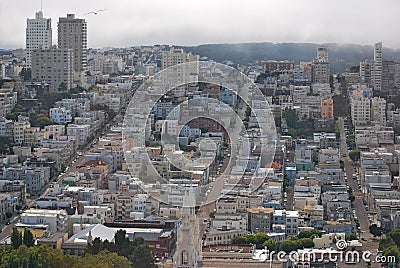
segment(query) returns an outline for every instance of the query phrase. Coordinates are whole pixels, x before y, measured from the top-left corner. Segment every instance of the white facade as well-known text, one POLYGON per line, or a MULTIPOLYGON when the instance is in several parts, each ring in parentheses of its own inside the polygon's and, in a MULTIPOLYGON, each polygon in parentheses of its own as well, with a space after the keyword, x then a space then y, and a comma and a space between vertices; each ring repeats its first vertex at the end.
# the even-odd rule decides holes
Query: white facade
POLYGON ((360 125, 364 125, 368 124, 371 120, 371 113, 370 100, 366 97, 362 96, 358 96, 356 97, 352 97, 351 102, 351 113, 352 121, 354 126, 360 125))
POLYGON ((178 120, 164 120, 163 123, 164 123, 162 129, 162 134, 173 135, 175 136, 179 134, 178 132, 179 130, 179 125, 178 120))
POLYGON ((17 102, 17 92, 15 91, 11 88, 3 88, 1 89, 0 90, 0 118, 4 117, 9 113, 10 113, 15 106, 17 102))
POLYGON ((32 62, 32 51, 35 49, 49 49, 52 45, 52 34, 51 19, 47 19, 43 17, 42 11, 35 12, 35 19, 27 19, 26 38, 26 64, 27 68, 31 68, 32 62))
MULTIPOLYGON (((35 209, 31 209, 21 214, 21 222, 19 225, 24 226, 39 225, 43 225, 48 226, 49 232, 66 232, 67 228, 67 220, 68 216, 66 210, 47 210, 35 209)), ((18 227, 18 223, 17 226, 18 227)))
POLYGON ((382 42, 379 42, 375 44, 374 51, 374 62, 371 74, 372 85, 376 91, 380 91, 382 87, 382 42))
POLYGON ((286 234, 289 236, 293 235, 297 235, 298 233, 299 219, 299 215, 298 211, 286 211, 286 234))
POLYGON ((63 108, 51 108, 49 114, 50 119, 54 122, 58 124, 62 124, 63 125, 72 122, 72 115, 70 110, 63 108))
POLYGON ((67 128, 67 135, 70 136, 75 136, 78 146, 82 146, 86 145, 87 142, 89 137, 90 129, 90 125, 81 125, 70 124, 67 128))
POLYGON ((244 217, 240 215, 224 214, 215 214, 214 220, 213 218, 212 221, 211 226, 213 229, 224 230, 233 230, 231 229, 240 230, 247 230, 247 219, 244 217))

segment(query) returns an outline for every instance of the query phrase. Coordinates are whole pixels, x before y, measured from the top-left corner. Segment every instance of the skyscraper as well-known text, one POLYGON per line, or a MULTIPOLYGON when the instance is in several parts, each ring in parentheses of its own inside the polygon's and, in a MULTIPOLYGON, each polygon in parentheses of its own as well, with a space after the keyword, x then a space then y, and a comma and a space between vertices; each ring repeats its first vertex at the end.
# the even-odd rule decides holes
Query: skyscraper
POLYGON ((374 51, 374 63, 371 74, 372 85, 375 91, 381 91, 382 87, 382 42, 379 42, 375 44, 374 51))
POLYGON ((47 19, 43 17, 43 11, 39 11, 35 13, 35 19, 27 19, 26 36, 26 66, 31 69, 32 63, 32 51, 35 49, 49 49, 52 45, 52 34, 51 19, 47 19))
POLYGON ((87 25, 84 19, 75 18, 75 14, 67 14, 67 17, 60 17, 58 23, 58 47, 61 49, 73 49, 73 64, 75 75, 75 80, 79 79, 82 72, 86 70, 87 64, 87 25))
POLYGON ((313 60, 312 69, 312 82, 315 83, 325 84, 329 84, 330 74, 330 66, 328 54, 328 47, 326 46, 319 46, 317 50, 317 57, 313 60))

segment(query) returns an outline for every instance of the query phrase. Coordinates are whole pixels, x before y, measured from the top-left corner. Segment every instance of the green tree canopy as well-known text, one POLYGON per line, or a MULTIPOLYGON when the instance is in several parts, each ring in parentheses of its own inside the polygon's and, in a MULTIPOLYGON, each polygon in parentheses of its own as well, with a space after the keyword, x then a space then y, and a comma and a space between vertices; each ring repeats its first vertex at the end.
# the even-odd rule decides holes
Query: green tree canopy
POLYGON ((23 240, 22 235, 18 230, 16 227, 13 227, 11 235, 11 240, 12 248, 17 249, 23 244, 23 240))
POLYGON ((132 257, 132 263, 133 267, 138 268, 149 268, 156 267, 154 263, 154 259, 151 253, 149 246, 146 244, 140 244, 134 249, 132 257))
POLYGON ((321 231, 317 230, 306 230, 299 232, 299 233, 297 237, 301 239, 302 238, 310 238, 312 239, 316 237, 321 237, 322 233, 321 231))
POLYGON ((379 227, 375 224, 371 224, 373 225, 370 225, 369 229, 371 234, 375 235, 374 236, 374 237, 379 236, 383 235, 382 234, 382 231, 380 227, 379 227))
POLYGON ((269 239, 267 240, 263 243, 263 247, 268 249, 270 251, 276 251, 277 247, 276 243, 273 239, 269 239))
POLYGON ((285 253, 291 253, 289 252, 295 251, 303 247, 302 243, 298 240, 300 239, 288 239, 281 242, 280 246, 280 250, 287 252, 285 253))
POLYGON ((353 233, 350 234, 347 239, 348 241, 357 240, 358 238, 357 239, 357 234, 353 232, 353 233))
POLYGON ((35 240, 31 231, 25 228, 24 230, 23 237, 23 244, 27 246, 28 247, 34 246, 34 244, 35 240))
POLYGON ((350 150, 349 156, 354 162, 358 161, 360 157, 360 151, 358 150, 352 150, 351 152, 350 150))
POLYGON ((394 229, 396 230, 392 230, 389 234, 389 236, 398 247, 400 247, 400 229, 394 229))
POLYGON ((115 241, 116 253, 121 256, 127 257, 131 254, 132 250, 132 246, 129 239, 126 234, 126 231, 121 229, 122 230, 118 230, 115 234, 115 241))

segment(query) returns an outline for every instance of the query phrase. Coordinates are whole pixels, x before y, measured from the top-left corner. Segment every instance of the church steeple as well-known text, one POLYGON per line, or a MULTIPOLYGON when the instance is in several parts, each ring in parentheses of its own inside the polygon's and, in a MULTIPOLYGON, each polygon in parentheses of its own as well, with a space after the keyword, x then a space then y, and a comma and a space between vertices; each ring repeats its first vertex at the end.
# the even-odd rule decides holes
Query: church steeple
POLYGON ((187 268, 192 267, 196 268, 199 267, 198 261, 202 260, 202 251, 201 242, 198 219, 195 213, 195 193, 193 189, 189 189, 191 190, 186 191, 183 199, 183 208, 180 226, 179 225, 177 236, 177 248, 174 259, 174 268, 187 268))

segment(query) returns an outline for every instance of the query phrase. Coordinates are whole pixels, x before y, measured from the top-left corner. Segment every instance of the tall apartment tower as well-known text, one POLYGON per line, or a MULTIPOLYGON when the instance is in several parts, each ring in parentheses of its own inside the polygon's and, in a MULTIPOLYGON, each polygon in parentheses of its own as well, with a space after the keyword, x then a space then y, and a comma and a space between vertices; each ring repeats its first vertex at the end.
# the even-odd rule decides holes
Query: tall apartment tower
POLYGON ((329 84, 330 74, 330 66, 328 54, 328 47, 326 46, 319 46, 317 50, 317 57, 313 60, 312 69, 312 82, 315 83, 325 84, 329 84))
POLYGON ((317 60, 321 61, 325 61, 327 62, 329 61, 328 52, 328 47, 326 46, 319 46, 317 49, 317 60))
POLYGON ((67 17, 60 17, 58 23, 58 47, 61 49, 73 49, 73 67, 75 74, 75 80, 79 80, 82 72, 86 70, 87 64, 87 25, 85 19, 80 19, 75 17, 75 14, 67 14, 67 17))
POLYGON ((379 42, 375 44, 374 51, 374 65, 371 74, 372 85, 375 91, 381 91, 382 87, 382 42, 379 42))
POLYGON ((387 125, 386 124, 386 100, 383 98, 377 97, 375 97, 371 99, 371 120, 377 122, 378 122, 383 126, 387 125))
POLYGON ((67 90, 71 88, 73 84, 73 49, 64 49, 58 48, 55 46, 48 49, 37 49, 33 50, 32 55, 32 78, 37 81, 48 83, 51 91, 63 91, 67 90))
POLYGON ((178 64, 185 63, 193 61, 199 61, 199 57, 198 55, 194 55, 191 53, 186 53, 180 48, 175 48, 171 47, 169 51, 163 51, 162 56, 162 60, 161 65, 162 63, 162 69, 164 69, 178 64))
POLYGON ((366 60, 362 62, 360 62, 360 72, 361 82, 365 84, 370 85, 371 83, 371 77, 372 71, 374 67, 374 61, 370 60, 366 60))
POLYGON ((31 68, 32 64, 32 51, 35 49, 49 49, 52 45, 52 34, 51 19, 47 19, 43 17, 43 11, 39 11, 35 13, 35 19, 27 19, 26 36, 26 67, 31 68))
POLYGON ((199 56, 191 53, 187 53, 182 50, 184 49, 179 48, 175 48, 171 47, 169 51, 162 51, 162 58, 161 65, 162 69, 166 69, 169 67, 176 67, 168 69, 166 73, 163 73, 163 75, 168 73, 170 77, 174 77, 180 81, 196 81, 199 71, 199 56), (188 63, 191 62, 191 64, 187 64, 183 66, 175 66, 184 63, 188 63))

